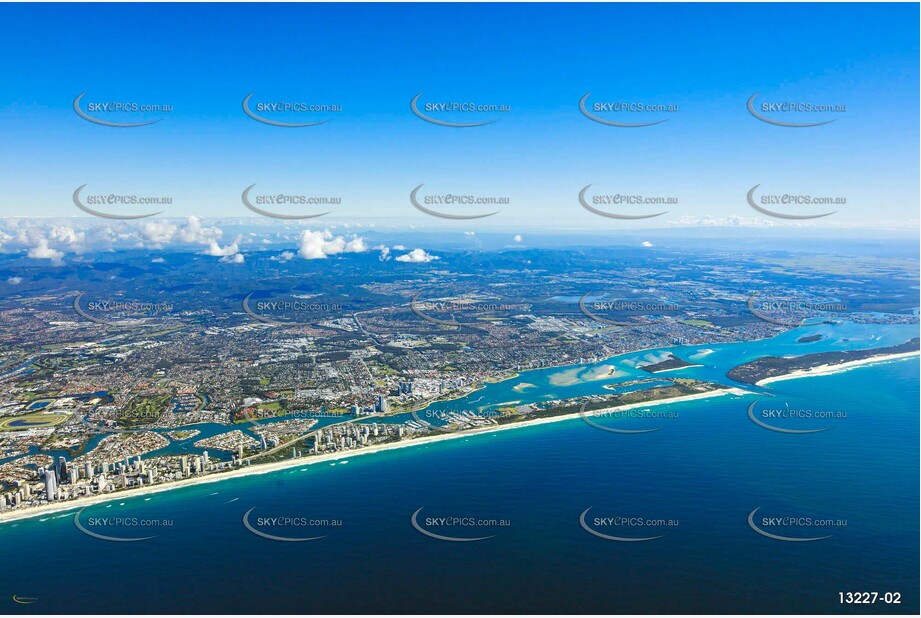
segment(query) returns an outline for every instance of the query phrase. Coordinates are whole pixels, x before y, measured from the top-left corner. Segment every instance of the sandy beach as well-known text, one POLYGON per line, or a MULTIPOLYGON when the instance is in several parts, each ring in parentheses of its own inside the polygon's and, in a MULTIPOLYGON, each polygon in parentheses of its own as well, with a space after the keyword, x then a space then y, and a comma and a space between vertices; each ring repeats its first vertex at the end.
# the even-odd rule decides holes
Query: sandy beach
MULTIPOLYGON (((18 520, 34 518, 67 511, 75 511, 92 505, 140 497, 190 486, 219 482, 245 476, 270 473, 285 469, 312 465, 397 449, 424 445, 449 440, 582 418, 579 412, 570 414, 535 419, 504 425, 487 427, 404 440, 397 442, 340 452, 242 467, 231 471, 190 478, 154 486, 137 488, 104 494, 89 496, 66 502, 49 504, 31 508, 0 513, 0 524, 18 520)), ((750 393, 737 387, 718 390, 671 398, 588 411, 586 415, 593 416, 609 412, 699 400, 728 395, 744 395, 750 393)))
POLYGON ((843 372, 857 367, 907 358, 914 356, 918 356, 921 351, 914 351, 910 352, 871 357, 838 364, 824 365, 820 365, 812 368, 794 371, 788 374, 763 379, 755 383, 760 386, 770 383, 803 377, 822 375, 829 375, 843 372))
MULTIPOLYGON (((221 482, 239 477, 270 473, 290 468, 313 465, 381 452, 417 446, 466 437, 571 420, 581 418, 579 413, 528 420, 521 422, 409 439, 397 442, 340 452, 247 466, 229 471, 175 481, 161 485, 131 489, 99 495, 89 496, 61 503, 49 504, 27 509, 0 513, 0 524, 18 520, 34 518, 56 513, 81 509, 93 505, 143 496, 201 484, 221 482)), ((818 366, 807 370, 800 370, 759 381, 759 386, 774 382, 812 376, 840 373, 857 367, 919 356, 919 351, 908 352, 867 358, 839 364, 818 366)), ((593 416, 615 411, 679 403, 728 395, 743 396, 751 392, 738 388, 727 388, 719 390, 671 398, 588 411, 586 415, 593 416)))
POLYGON ((654 375, 676 371, 683 370, 696 367, 701 367, 704 365, 698 364, 689 364, 681 366, 668 369, 658 370, 650 373, 654 375))

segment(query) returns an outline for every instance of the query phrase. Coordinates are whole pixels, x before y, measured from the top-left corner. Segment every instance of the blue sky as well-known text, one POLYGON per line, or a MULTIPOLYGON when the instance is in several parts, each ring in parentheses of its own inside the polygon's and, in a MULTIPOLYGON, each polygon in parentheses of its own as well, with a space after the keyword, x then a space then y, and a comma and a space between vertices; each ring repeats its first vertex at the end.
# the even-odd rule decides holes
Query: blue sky
POLYGON ((2 5, 0 116, 0 216, 75 216, 71 195, 75 188, 173 197, 167 216, 242 217, 251 214, 240 204, 240 191, 254 183, 266 190, 343 198, 328 221, 527 229, 535 227, 609 229, 730 222, 760 217, 745 202, 746 191, 759 182, 766 192, 845 196, 848 204, 815 226, 917 225, 919 201, 919 6, 910 4, 514 5, 99 5, 2 5), (427 192, 510 197, 499 215, 472 223, 444 222, 415 211, 408 201, 409 191, 423 182, 427 192), (584 211, 576 197, 587 183, 597 192, 678 196, 668 216, 638 222, 610 220, 584 211), (510 105, 510 113, 476 115, 502 118, 492 125, 459 130, 422 122, 409 111, 410 98, 423 90, 427 101, 459 100, 510 105), (342 113, 310 115, 312 119, 333 118, 323 126, 295 129, 268 127, 244 116, 240 100, 252 91, 259 99, 341 104, 342 113), (173 104, 175 112, 139 116, 163 119, 156 125, 128 129, 97 126, 74 115, 73 98, 85 91, 87 100, 173 104), (625 129, 593 123, 578 112, 578 100, 591 90, 591 101, 636 101, 679 105, 678 113, 645 115, 639 120, 669 118, 659 126, 625 129), (744 103, 757 91, 765 101, 803 101, 847 105, 846 113, 775 116, 792 121, 838 119, 822 127, 791 129, 762 123, 747 113, 744 103))

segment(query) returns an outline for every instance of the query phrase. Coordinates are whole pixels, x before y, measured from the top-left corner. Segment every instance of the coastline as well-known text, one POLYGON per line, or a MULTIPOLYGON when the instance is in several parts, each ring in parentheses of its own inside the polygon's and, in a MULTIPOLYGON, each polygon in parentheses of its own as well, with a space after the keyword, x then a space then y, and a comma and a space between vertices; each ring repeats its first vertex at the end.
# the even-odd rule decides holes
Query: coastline
MULTIPOLYGON (((313 465, 376 453, 472 436, 577 419, 581 418, 581 413, 574 413, 528 420, 520 422, 428 436, 353 450, 314 456, 304 459, 289 459, 267 464, 247 466, 227 472, 185 479, 157 486, 143 487, 105 494, 82 497, 76 500, 53 504, 49 504, 27 509, 0 513, 0 525, 18 520, 29 519, 62 512, 79 510, 92 505, 140 497, 181 488, 218 482, 252 475, 265 474, 296 467, 313 465)), ((585 412, 588 417, 615 411, 692 401, 727 395, 745 395, 751 392, 735 387, 727 388, 670 398, 599 409, 585 412)))
POLYGON ((904 359, 921 354, 921 351, 915 351, 878 356, 835 364, 820 365, 807 369, 796 370, 790 373, 762 379, 755 382, 755 386, 762 386, 770 383, 803 377, 837 374, 858 367, 878 363, 904 359))
MULTIPOLYGON (((0 512, 0 524, 85 508, 92 505, 139 497, 186 487, 224 481, 251 475, 266 474, 300 466, 307 466, 381 452, 405 448, 472 436, 577 419, 581 418, 581 413, 575 413, 535 419, 508 424, 427 436, 347 451, 313 456, 305 459, 291 459, 239 468, 226 472, 185 479, 157 486, 136 488, 107 494, 88 496, 64 503, 48 504, 24 510, 0 512)), ((755 386, 791 379, 840 373, 857 367, 918 356, 921 351, 907 352, 866 358, 833 365, 821 365, 805 370, 797 370, 787 374, 759 380, 755 386)), ((586 411, 584 415, 593 416, 610 412, 706 399, 730 394, 740 396, 753 393, 738 387, 728 387, 723 389, 669 398, 586 411)))

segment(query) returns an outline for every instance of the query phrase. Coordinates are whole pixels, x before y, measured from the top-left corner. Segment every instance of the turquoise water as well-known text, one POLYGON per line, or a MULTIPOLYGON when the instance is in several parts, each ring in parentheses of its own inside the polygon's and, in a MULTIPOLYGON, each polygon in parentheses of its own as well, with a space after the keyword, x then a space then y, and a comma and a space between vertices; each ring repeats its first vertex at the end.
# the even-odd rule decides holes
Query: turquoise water
POLYGON ((730 380, 725 373, 733 367, 766 355, 795 356, 822 352, 878 348, 901 344, 919 335, 917 325, 873 325, 841 323, 810 325, 791 330, 769 339, 738 343, 666 347, 620 355, 594 363, 523 371, 515 378, 487 385, 465 397, 450 401, 433 404, 430 408, 440 410, 476 410, 481 412, 505 405, 535 403, 557 399, 611 393, 605 386, 636 379, 687 377, 754 390, 764 390, 730 380), (702 365, 652 375, 636 367, 663 360, 669 352, 691 363, 702 365), (797 339, 816 334, 822 335, 822 340, 801 344, 797 339))
MULTIPOLYGON (((767 355, 801 355, 819 352, 876 348, 899 344, 919 335, 917 325, 871 325, 848 323, 827 324, 819 323, 798 328, 768 339, 747 342, 698 346, 674 346, 620 355, 594 363, 523 371, 516 377, 501 382, 488 384, 464 397, 432 404, 426 409, 440 411, 463 411, 488 412, 504 406, 545 402, 557 399, 622 392, 661 385, 659 381, 638 387, 604 388, 639 379, 687 377, 758 391, 766 390, 736 383, 726 376, 726 371, 736 365, 767 355), (663 359, 670 353, 699 366, 654 375, 636 368, 663 359), (819 341, 804 343, 797 339, 816 334, 823 336, 819 341)), ((230 428, 216 423, 202 423, 175 428, 200 430, 200 435, 183 441, 172 441, 165 447, 147 454, 145 458, 164 455, 201 454, 203 449, 192 446, 194 442, 237 428, 258 439, 249 425, 240 424, 230 428)), ((225 461, 232 459, 232 453, 211 449, 210 456, 225 461)), ((320 416, 316 428, 322 428, 342 419, 320 416)), ((387 422, 405 422, 414 418, 408 413, 387 418, 387 422)), ((91 440, 85 450, 92 450, 105 435, 101 434, 91 440)), ((262 424, 283 421, 285 417, 258 421, 262 424)), ((55 457, 62 456, 70 458, 66 452, 48 452, 55 457)), ((440 424, 436 417, 426 416, 427 422, 440 424)), ((82 396, 106 394, 102 391, 82 396)), ((0 463, 17 458, 0 459, 0 463)), ((365 422, 379 422, 377 418, 365 422)))
MULTIPOLYGON (((132 543, 102 541, 77 531, 70 513, 0 527, 7 559, 1 568, 5 593, 38 598, 30 610, 105 612, 652 612, 918 612, 918 357, 829 375, 773 383, 773 395, 794 407, 847 411, 846 418, 822 421, 830 430, 810 435, 787 435, 765 430, 748 419, 747 406, 756 398, 727 396, 667 406, 676 413, 659 432, 635 435, 611 434, 577 420, 461 438, 435 444, 351 458, 347 464, 307 466, 93 506, 79 516, 86 527, 95 516, 171 520, 171 527, 97 526, 91 529, 129 537, 156 535, 153 539, 132 543), (763 514, 845 519, 848 526, 819 530, 831 538, 809 543, 780 542, 758 535, 747 526, 747 515, 758 506, 763 514), (612 542, 589 534, 579 524, 579 515, 590 506, 593 516, 627 516, 677 520, 678 526, 649 529, 663 537, 649 542, 612 542), (242 525, 243 514, 252 507, 253 515, 303 517, 341 521, 341 526, 316 528, 326 538, 293 544, 259 538, 242 525), (432 516, 464 516, 508 521, 508 527, 444 528, 429 526, 430 531, 464 536, 497 535, 484 541, 456 543, 436 540, 413 529, 409 518, 419 507, 432 516), (901 605, 867 607, 838 605, 838 591, 901 592, 901 605), (51 594, 37 573, 83 573, 85 577, 58 577, 51 594), (111 586, 89 585, 97 574, 110 574, 111 586)), ((272 532, 303 537, 305 529, 287 525, 272 532)), ((783 531, 794 537, 814 532, 793 528, 783 531)), ((630 529, 625 535, 649 535, 644 529, 630 529)))

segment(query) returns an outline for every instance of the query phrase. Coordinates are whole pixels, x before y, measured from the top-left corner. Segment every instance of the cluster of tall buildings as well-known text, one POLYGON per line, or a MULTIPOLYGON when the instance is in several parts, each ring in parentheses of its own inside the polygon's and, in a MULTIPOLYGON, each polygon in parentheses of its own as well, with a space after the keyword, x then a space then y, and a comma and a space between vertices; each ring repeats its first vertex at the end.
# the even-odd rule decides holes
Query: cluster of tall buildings
POLYGON ((375 441, 392 437, 401 438, 406 434, 406 425, 384 424, 373 423, 371 424, 353 424, 335 425, 318 431, 314 434, 313 453, 340 451, 363 447, 375 441))
MULTIPOLYGON (((94 484, 97 492, 104 491, 109 484, 106 474, 111 468, 106 464, 95 466, 89 461, 80 464, 68 461, 61 455, 57 461, 39 471, 40 483, 37 487, 27 481, 15 481, 16 491, 0 496, 0 509, 17 507, 24 503, 43 498, 49 502, 63 500, 91 493, 94 484)), ((114 468, 120 471, 130 465, 127 457, 124 463, 119 463, 114 468)))
POLYGON ((57 461, 39 471, 39 485, 25 481, 15 481, 16 491, 0 495, 0 511, 41 500, 51 502, 62 501, 84 496, 128 488, 146 486, 161 482, 203 474, 215 468, 206 450, 199 456, 183 456, 171 465, 167 462, 151 463, 143 461, 139 455, 132 459, 127 457, 122 461, 110 465, 105 463, 96 465, 88 461, 81 463, 69 462, 62 456, 57 461))
MULTIPOLYGON (((105 475, 109 470, 109 465, 104 463, 98 466, 99 473, 96 477, 96 468, 91 461, 86 461, 81 465, 74 462, 68 463, 64 456, 59 456, 57 463, 53 463, 41 472, 44 482, 45 496, 48 501, 53 501, 66 498, 73 493, 73 489, 84 481, 88 484, 94 481, 101 488, 105 487, 105 475)), ((123 463, 116 464, 115 469, 127 468, 131 465, 127 456, 123 463)), ((136 459, 140 463, 140 456, 136 459)))
MULTIPOLYGON (((21 506, 63 501, 91 495, 167 482, 218 471, 247 463, 240 445, 232 462, 213 461, 206 450, 200 455, 187 455, 164 457, 145 462, 140 456, 128 457, 114 464, 72 461, 68 462, 63 456, 39 471, 38 479, 31 481, 14 481, 15 491, 0 494, 0 511, 21 506)), ((360 448, 378 442, 400 439, 414 429, 402 424, 372 423, 341 423, 319 430, 314 435, 312 453, 335 452, 360 448)), ((387 411, 386 395, 377 395, 374 408, 379 411, 387 411)), ((305 454, 295 451, 293 456, 299 457, 305 454)), ((262 435, 264 449, 268 446, 262 435)))

